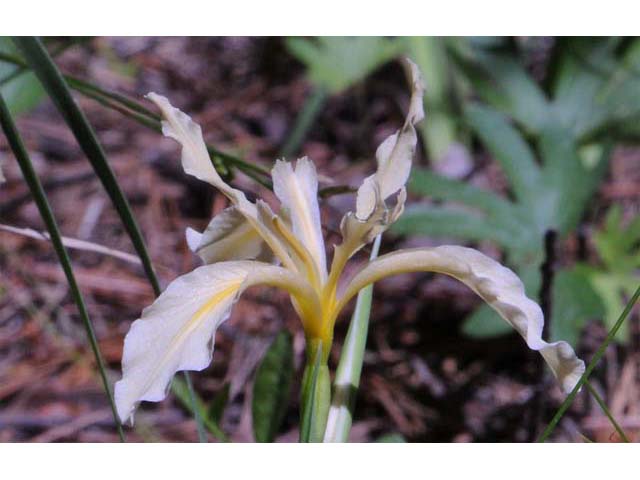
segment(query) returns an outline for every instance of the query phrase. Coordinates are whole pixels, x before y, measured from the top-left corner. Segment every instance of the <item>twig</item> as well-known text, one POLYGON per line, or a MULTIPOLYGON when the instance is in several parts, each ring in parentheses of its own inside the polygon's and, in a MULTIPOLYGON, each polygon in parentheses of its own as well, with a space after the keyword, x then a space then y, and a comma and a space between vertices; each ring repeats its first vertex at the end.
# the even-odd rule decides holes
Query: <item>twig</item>
MULTIPOLYGON (((124 261, 138 265, 142 265, 138 256, 117 250, 95 243, 63 236, 61 237, 63 245, 67 248, 94 252, 117 258, 124 261)), ((0 231, 9 232, 38 240, 50 242, 51 240, 50 235, 45 232, 41 232, 28 228, 21 228, 3 224, 0 224, 0 231)))

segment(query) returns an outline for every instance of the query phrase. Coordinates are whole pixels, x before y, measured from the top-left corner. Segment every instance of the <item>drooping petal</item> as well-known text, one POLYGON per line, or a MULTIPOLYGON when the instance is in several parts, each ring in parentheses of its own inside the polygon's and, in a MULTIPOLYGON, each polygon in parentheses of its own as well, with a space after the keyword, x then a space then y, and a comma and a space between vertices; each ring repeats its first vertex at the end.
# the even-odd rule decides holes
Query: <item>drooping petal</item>
POLYGON ((358 250, 392 225, 403 212, 406 198, 405 184, 409 176, 417 142, 415 124, 424 118, 423 105, 424 88, 419 68, 407 58, 405 63, 412 80, 412 93, 409 110, 402 129, 387 138, 378 148, 376 154, 378 167, 376 173, 366 178, 357 193, 355 212, 348 212, 341 221, 342 242, 336 249, 331 269, 330 280, 335 280, 346 260, 358 250), (397 192, 395 207, 389 209, 386 200, 397 192))
POLYGON ((562 341, 547 344, 542 338, 544 320, 542 311, 538 304, 526 297, 523 284, 514 272, 474 249, 456 246, 441 246, 433 248, 402 250, 382 256, 367 265, 352 279, 338 303, 338 310, 364 286, 388 276, 400 273, 420 271, 428 271, 446 274, 460 280, 473 290, 524 338, 530 349, 539 351, 559 381, 564 391, 568 393, 573 389, 585 369, 584 362, 578 358, 570 345, 562 341))
MULTIPOLYGON (((293 268, 293 263, 286 250, 285 246, 259 221, 256 206, 248 200, 243 192, 225 183, 216 171, 211 162, 202 134, 201 127, 186 114, 171 105, 165 97, 152 92, 146 96, 159 107, 163 115, 162 129, 164 135, 176 140, 182 147, 182 164, 185 172, 211 184, 217 188, 228 197, 239 213, 244 216, 248 223, 268 245, 277 257, 284 265, 293 268)), ((195 235, 191 232, 190 237, 195 240, 195 235)))
POLYGON ((179 142, 183 146, 181 159, 183 168, 185 172, 211 184, 226 194, 228 190, 232 190, 222 179, 211 162, 210 157, 203 139, 201 127, 186 114, 171 105, 167 98, 151 91, 146 97, 155 103, 161 111, 163 116, 162 125, 162 134, 179 142))
POLYGON ((423 103, 424 86, 419 69, 411 60, 405 58, 405 64, 410 73, 412 88, 412 93, 409 110, 402 129, 388 137, 376 150, 377 168, 376 173, 366 178, 357 193, 356 214, 357 218, 364 221, 373 213, 380 201, 384 202, 387 198, 403 188, 409 177, 417 142, 417 135, 414 125, 424 118, 423 103))
POLYGON ((291 163, 278 160, 272 170, 273 185, 275 194, 289 214, 295 236, 300 239, 303 244, 309 251, 324 282, 327 276, 325 247, 322 233, 320 219, 320 212, 317 199, 318 181, 315 167, 309 158, 305 157, 298 160, 294 169, 291 163))
POLYGON ((152 305, 144 309, 141 318, 134 322, 125 339, 122 364, 124 377, 115 384, 115 398, 118 415, 124 423, 133 417, 134 410, 140 401, 160 401, 165 397, 173 375, 179 370, 202 370, 211 363, 216 329, 227 319, 234 303, 243 290, 253 285, 264 284, 284 288, 296 298, 300 298, 302 305, 310 310, 317 308, 315 295, 303 278, 283 268, 259 262, 249 261, 236 261, 203 266, 174 280, 152 305))
POLYGON ((269 262, 273 261, 273 254, 262 238, 235 206, 226 209, 212 219, 204 232, 200 233, 190 228, 186 232, 187 242, 191 250, 199 255, 205 264, 209 264, 227 260, 249 260, 256 259, 260 261, 269 262))

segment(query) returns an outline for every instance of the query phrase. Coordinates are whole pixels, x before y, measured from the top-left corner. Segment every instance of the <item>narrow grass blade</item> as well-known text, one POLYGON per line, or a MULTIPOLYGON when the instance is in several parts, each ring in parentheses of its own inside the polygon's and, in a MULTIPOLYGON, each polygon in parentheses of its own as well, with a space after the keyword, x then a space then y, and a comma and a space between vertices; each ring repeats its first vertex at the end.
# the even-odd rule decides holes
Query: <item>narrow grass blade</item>
MULTIPOLYGON (((38 38, 34 37, 14 37, 13 40, 26 58, 27 63, 37 76, 47 91, 73 133, 102 183, 119 215, 139 256, 148 279, 156 295, 160 295, 161 289, 142 235, 126 198, 123 193, 107 160, 104 152, 92 128, 81 109, 75 102, 63 77, 55 64, 38 38)), ((193 395, 193 411, 197 412, 193 395)), ((196 415, 196 420, 201 430, 202 426, 196 415)), ((185 372, 185 379, 189 375, 185 372)))
POLYGON ((68 254, 64 246, 60 232, 45 193, 2 96, 0 94, 0 123, 36 203, 37 207, 49 233, 50 238, 66 277, 73 298, 76 304, 95 358, 104 388, 107 394, 120 440, 124 442, 125 438, 116 410, 112 392, 107 378, 105 366, 85 303, 74 274, 68 254))
MULTIPOLYGON (((192 388, 190 389, 188 384, 185 378, 175 377, 172 382, 172 392, 181 404, 193 415, 194 419, 199 418, 208 431, 216 438, 222 442, 229 442, 228 437, 220 427, 207 413, 207 408, 203 401, 200 399, 192 388)), ((206 436, 200 436, 202 432, 198 429, 199 437, 199 441, 206 441, 206 436)))
POLYGON ((631 311, 640 296, 640 287, 639 285, 634 294, 628 303, 626 307, 596 352, 579 381, 561 405, 556 413, 545 429, 543 433, 538 440, 538 442, 545 442, 553 432, 562 417, 566 412, 572 403, 581 387, 587 382, 589 377, 605 353, 608 346, 614 339, 618 331, 631 311))
POLYGON ((586 381, 585 385, 587 389, 594 398, 617 432, 622 439, 625 443, 630 443, 630 442, 624 431, 615 419, 604 401, 590 383, 591 382, 586 381))
MULTIPOLYGON (((199 442, 203 443, 207 443, 207 438, 202 419, 203 417, 202 413, 199 408, 194 408, 193 414, 196 424, 199 442)), ((198 404, 197 403, 195 395, 196 395, 190 376, 186 375, 185 378, 185 382, 187 387, 189 400, 194 405, 198 404)))
POLYGON ((303 108, 295 120, 294 126, 291 133, 281 151, 281 157, 288 157, 296 153, 303 142, 310 128, 325 102, 327 98, 327 93, 322 87, 316 87, 312 93, 306 100, 303 108))
POLYGON ((36 74, 47 91, 73 133, 102 183, 119 215, 143 264, 147 276, 156 294, 158 296, 161 290, 141 233, 130 208, 129 204, 120 187, 92 128, 81 109, 75 102, 64 79, 53 61, 40 41, 35 37, 16 37, 12 39, 23 54, 30 67, 36 74))
MULTIPOLYGON (((351 428, 357 390, 359 386, 368 331, 373 289, 373 283, 363 289, 358 293, 356 305, 351 321, 340 358, 334 382, 333 396, 325 433, 324 442, 346 442, 351 428)), ((369 260, 375 259, 378 255, 381 239, 381 235, 375 239, 369 260)))
MULTIPOLYGON (((70 75, 62 75, 69 87, 107 107, 120 113, 148 128, 160 132, 160 117, 146 108, 143 104, 125 96, 108 90, 89 82, 70 75)), ((207 148, 215 167, 222 176, 228 179, 231 172, 227 166, 233 166, 258 183, 272 191, 272 186, 269 169, 252 163, 222 151, 208 144, 207 148)), ((350 187, 342 185, 321 189, 320 196, 325 197, 352 191, 350 187)), ((28 64, 18 57, 0 51, 0 61, 11 63, 28 69, 28 64)))

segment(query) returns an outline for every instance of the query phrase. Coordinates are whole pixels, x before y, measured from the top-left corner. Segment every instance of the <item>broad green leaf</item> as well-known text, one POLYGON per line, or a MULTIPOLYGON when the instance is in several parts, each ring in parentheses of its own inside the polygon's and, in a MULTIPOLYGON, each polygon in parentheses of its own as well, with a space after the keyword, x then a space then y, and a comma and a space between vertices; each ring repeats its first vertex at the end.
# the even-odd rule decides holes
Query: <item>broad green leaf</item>
POLYGON ((475 47, 466 52, 458 52, 456 58, 460 67, 464 70, 476 91, 484 101, 500 111, 509 115, 513 118, 529 132, 534 133, 538 131, 548 123, 551 113, 549 104, 545 94, 523 67, 512 52, 491 52, 486 48, 477 48, 477 42, 475 47))
POLYGON ((514 127, 510 125, 504 116, 491 108, 475 104, 467 107, 465 111, 466 120, 499 164, 509 181, 515 195, 519 200, 525 202, 535 198, 540 179, 540 171, 532 151, 523 138, 514 127))
MULTIPOLYGON (((604 307, 604 323, 609 327, 613 325, 619 312, 633 292, 633 286, 639 282, 640 276, 637 270, 640 265, 640 215, 624 226, 621 207, 613 206, 607 213, 604 224, 594 235, 594 243, 599 256, 602 262, 601 266, 591 268, 587 270, 591 284, 602 300, 604 307)), ((618 339, 625 343, 629 338, 627 325, 623 325, 620 329, 618 339)))
POLYGON ((579 266, 569 270, 563 270, 557 273, 554 279, 552 298, 552 317, 550 333, 550 340, 554 341, 562 339, 573 345, 577 345, 580 334, 587 321, 601 319, 605 312, 603 304, 599 296, 592 286, 590 281, 589 272, 584 268, 579 266))
POLYGON ((432 237, 455 237, 478 241, 491 240, 503 246, 509 246, 513 238, 513 234, 481 213, 450 207, 441 207, 422 205, 416 205, 408 208, 393 226, 393 232, 398 233, 416 235, 426 235, 432 237))
POLYGON ((289 400, 294 371, 293 360, 293 349, 291 336, 287 331, 282 331, 275 338, 258 367, 253 388, 252 409, 254 435, 257 442, 272 442, 284 420, 289 400))
POLYGON ((382 435, 376 439, 376 443, 407 443, 406 439, 401 434, 397 433, 390 433, 382 435))
POLYGON ((600 147, 599 158, 594 165, 588 164, 580 157, 578 148, 568 132, 560 129, 544 130, 539 139, 539 150, 544 161, 543 178, 537 194, 534 212, 537 224, 544 230, 551 228, 557 229, 563 235, 575 229, 581 220, 585 210, 606 171, 609 162, 610 148, 600 147))
POLYGON ((463 333, 471 337, 480 339, 485 338, 490 338, 513 333, 513 328, 502 319, 487 305, 482 305, 466 318, 462 328, 463 333))
POLYGON ((208 408, 207 413, 209 420, 219 425, 222 419, 222 416, 227 405, 229 399, 230 387, 230 383, 226 383, 223 387, 214 397, 210 403, 208 408))
POLYGON ((561 49, 560 58, 557 64, 555 83, 553 91, 554 95, 553 107, 554 113, 560 125, 569 130, 576 139, 595 125, 602 121, 606 112, 603 108, 602 101, 597 92, 604 86, 605 78, 597 69, 606 68, 605 63, 610 56, 607 39, 584 38, 586 39, 571 39, 561 40, 561 49), (598 68, 589 68, 589 63, 594 63, 598 68))
POLYGON ((635 123, 640 112, 640 82, 638 82, 638 66, 640 66, 640 42, 636 40, 628 42, 628 46, 624 46, 621 38, 617 37, 610 38, 586 37, 559 40, 561 53, 555 80, 554 97, 554 112, 560 123, 572 133, 574 137, 581 140, 596 135, 606 139, 618 133, 609 126, 625 123, 635 123))
POLYGON ((631 221, 627 227, 623 227, 622 208, 618 205, 614 205, 608 211, 603 228, 594 233, 594 244, 599 255, 608 270, 623 273, 630 273, 635 269, 640 267, 640 215, 631 221))
POLYGON ((324 88, 332 94, 341 92, 359 82, 379 67, 399 54, 401 47, 400 43, 385 37, 317 37, 316 39, 302 38, 288 38, 286 42, 288 50, 307 67, 309 79, 317 86, 324 88))
MULTIPOLYGON (((19 67, 9 63, 0 61, 0 92, 3 96, 11 114, 15 116, 28 111, 36 107, 42 100, 45 94, 44 90, 33 73, 27 70, 21 73, 19 71, 19 67)), ((7 37, 0 37, 0 52, 16 55, 15 47, 7 37)))
POLYGON ((464 182, 448 178, 425 169, 414 168, 408 185, 409 191, 437 200, 442 200, 462 203, 482 210, 488 214, 505 218, 505 222, 515 216, 512 204, 491 191, 478 188, 464 182))
MULTIPOLYGON (((604 306, 605 312, 603 320, 606 327, 611 328, 615 323, 617 316, 620 311, 626 304, 626 299, 630 297, 633 292, 634 281, 638 282, 638 277, 636 277, 608 272, 596 271, 591 273, 590 277, 590 281, 594 289, 600 297, 604 306)), ((627 342, 629 338, 629 325, 625 324, 619 329, 617 339, 622 342, 627 342)))

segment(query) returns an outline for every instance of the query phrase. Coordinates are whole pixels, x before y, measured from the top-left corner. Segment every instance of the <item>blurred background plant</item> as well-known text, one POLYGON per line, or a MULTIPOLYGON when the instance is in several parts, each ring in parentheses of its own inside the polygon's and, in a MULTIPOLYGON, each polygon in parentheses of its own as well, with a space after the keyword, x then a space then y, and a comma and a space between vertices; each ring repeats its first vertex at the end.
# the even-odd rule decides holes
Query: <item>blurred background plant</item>
MULTIPOLYGON (((362 130, 371 138, 355 152, 367 152, 369 165, 376 144, 377 125, 397 125, 393 105, 408 101, 394 60, 408 55, 420 65, 427 85, 425 100, 427 119, 420 126, 423 166, 414 168, 409 188, 413 197, 408 210, 384 242, 430 242, 445 237, 491 250, 523 277, 529 297, 539 298, 542 285, 541 266, 545 259, 545 238, 550 231, 558 233, 554 248, 558 252, 552 284, 549 337, 579 344, 587 326, 598 320, 611 331, 640 280, 640 223, 636 209, 600 201, 600 192, 609 175, 616 150, 640 141, 640 40, 633 38, 534 38, 530 37, 438 38, 331 37, 325 38, 250 39, 257 66, 269 65, 269 75, 249 62, 238 62, 243 39, 225 40, 215 57, 216 68, 207 68, 188 40, 111 40, 83 38, 43 38, 43 49, 28 39, 17 44, 0 36, 0 90, 11 115, 20 119, 41 111, 48 92, 112 200, 156 293, 169 274, 158 280, 134 216, 108 159, 83 112, 87 106, 129 118, 129 125, 159 132, 159 118, 140 98, 148 89, 174 89, 181 104, 202 106, 201 114, 221 131, 208 146, 214 164, 226 178, 268 190, 270 161, 278 156, 293 158, 304 152, 324 162, 350 167, 354 156, 348 146, 351 137, 360 144, 362 130), (285 95, 277 93, 284 78, 289 82, 298 75, 296 66, 307 79, 299 108, 289 109, 283 121, 280 106, 294 97, 296 83, 285 84, 285 95), (232 79, 250 91, 232 109, 226 91, 232 79), (165 55, 166 72, 147 81, 145 74, 159 67, 154 54, 165 55), (356 97, 355 107, 337 119, 334 105, 346 105, 346 97, 356 97), (78 58, 94 60, 100 76, 84 70, 78 58), (81 106, 60 100, 72 89, 81 106), (375 101, 382 91, 392 100, 386 104, 375 101), (69 54, 61 75, 55 63, 69 54), (274 95, 268 102, 255 99, 260 96, 274 95), (212 81, 215 86, 206 88, 200 83, 212 81)), ((413 348, 414 320, 421 315, 405 296, 420 291, 415 285, 396 295, 382 292, 374 317, 398 310, 398 294, 408 317, 401 338, 373 338, 364 363, 388 366, 422 402, 400 392, 378 370, 364 381, 363 413, 372 423, 363 439, 397 442, 405 437, 376 426, 380 408, 392 419, 391 425, 411 439, 422 439, 426 427, 412 429, 412 425, 436 422, 431 409, 457 402, 463 366, 451 366, 452 344, 500 345, 498 337, 507 331, 491 311, 480 306, 466 320, 461 331, 472 339, 462 340, 455 333, 434 338, 435 346, 449 356, 433 373, 435 360, 424 361, 423 345, 413 348), (388 347, 394 341, 407 349, 388 347)), ((209 435, 222 441, 233 439, 228 418, 240 425, 249 410, 251 439, 272 442, 293 424, 291 409, 300 349, 281 321, 259 338, 241 368, 241 379, 253 378, 251 389, 243 392, 238 379, 228 376, 213 389, 187 378, 174 382, 173 393, 195 422, 201 441, 209 435), (247 397, 243 413, 238 413, 238 403, 247 397)), ((341 208, 339 194, 358 182, 348 176, 322 190, 329 208, 341 208)), ((1 187, 0 213, 11 218, 21 195, 3 196, 17 185, 9 167, 9 185, 1 187)), ((212 195, 186 183, 201 203, 185 207, 197 217, 209 218, 212 195)), ((158 224, 157 212, 177 206, 167 199, 139 217, 146 230, 158 224)), ((434 426, 429 439, 467 439, 456 426, 434 426)), ((183 243, 181 238, 152 248, 152 256, 166 263, 165 252, 183 243)), ((430 334, 439 334, 438 316, 469 311, 466 306, 427 315, 437 327, 430 334)), ((615 339, 631 348, 632 331, 625 321, 615 339)), ((180 175, 163 161, 151 166, 173 180, 180 175)), ((152 426, 142 421, 134 434, 155 439, 152 426)), ((160 176, 152 179, 170 200, 175 195, 160 176)), ((474 438, 493 439, 491 427, 474 430, 474 438)), ((116 142, 106 133, 105 141, 122 149, 135 141, 116 142)), ((107 356, 107 364, 117 363, 119 353, 107 356)), ((184 255, 171 271, 184 269, 184 255)), ((114 130, 122 130, 119 120, 110 120, 114 130)), ((0 295, 14 286, 0 283, 0 295)), ((109 123, 94 113, 95 124, 109 123)), ((475 408, 463 405, 456 416, 475 408)), ((52 188, 43 174, 46 194, 52 188)), ((35 129, 23 129, 27 140, 35 129)), ((33 155, 37 174, 40 156, 33 155)), ((253 309, 263 307, 259 299, 253 309)))

